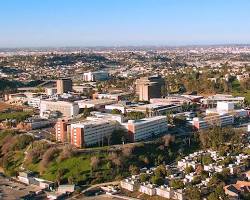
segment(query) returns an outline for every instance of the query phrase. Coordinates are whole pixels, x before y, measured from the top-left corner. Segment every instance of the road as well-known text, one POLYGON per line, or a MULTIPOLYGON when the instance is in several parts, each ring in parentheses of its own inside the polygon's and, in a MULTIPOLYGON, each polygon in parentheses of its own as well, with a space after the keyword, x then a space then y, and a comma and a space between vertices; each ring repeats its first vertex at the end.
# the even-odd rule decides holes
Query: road
POLYGON ((79 197, 83 196, 86 192, 96 188, 108 185, 117 185, 121 182, 119 181, 114 181, 110 182, 103 183, 92 185, 88 188, 84 190, 81 191, 81 193, 70 198, 68 199, 72 200, 79 199, 79 197))

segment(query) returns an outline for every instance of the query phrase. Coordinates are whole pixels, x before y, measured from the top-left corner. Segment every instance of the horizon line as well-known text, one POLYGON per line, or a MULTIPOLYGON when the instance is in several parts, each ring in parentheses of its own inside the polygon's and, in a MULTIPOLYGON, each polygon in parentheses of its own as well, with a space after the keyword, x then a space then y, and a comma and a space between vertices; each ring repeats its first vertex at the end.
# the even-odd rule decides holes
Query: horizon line
POLYGON ((144 47, 144 48, 148 47, 161 48, 167 48, 186 47, 200 47, 219 46, 250 46, 250 43, 219 43, 209 44, 203 43, 205 44, 189 44, 171 45, 153 45, 148 44, 142 45, 92 45, 85 45, 87 46, 81 45, 78 46, 74 45, 67 45, 63 46, 59 45, 51 46, 33 46, 7 47, 0 47, 0 50, 7 49, 46 49, 52 48, 50 49, 61 48, 85 48, 89 49, 94 48, 129 48, 133 47, 136 48, 140 48, 144 47))

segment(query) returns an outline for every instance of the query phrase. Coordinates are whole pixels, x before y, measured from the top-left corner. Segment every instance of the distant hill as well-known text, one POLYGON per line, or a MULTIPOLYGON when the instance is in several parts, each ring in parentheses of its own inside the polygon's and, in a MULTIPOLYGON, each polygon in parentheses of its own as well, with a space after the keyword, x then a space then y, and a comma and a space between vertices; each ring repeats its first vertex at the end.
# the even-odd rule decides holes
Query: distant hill
POLYGON ((0 79, 0 92, 7 91, 11 91, 15 90, 19 87, 34 87, 39 84, 43 82, 43 81, 38 80, 36 81, 31 81, 27 83, 25 83, 18 81, 14 81, 5 79, 1 78, 3 79, 0 79))

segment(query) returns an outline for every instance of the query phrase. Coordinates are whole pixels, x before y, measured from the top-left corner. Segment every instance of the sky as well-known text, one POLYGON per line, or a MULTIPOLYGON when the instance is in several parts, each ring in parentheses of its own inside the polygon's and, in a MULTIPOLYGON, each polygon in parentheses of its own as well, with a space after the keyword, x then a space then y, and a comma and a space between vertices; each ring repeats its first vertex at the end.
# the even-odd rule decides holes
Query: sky
POLYGON ((0 47, 51 47, 82 46, 122 46, 133 45, 137 46, 144 45, 166 45, 170 46, 177 45, 229 44, 250 44, 250 0, 0 0, 0 47))

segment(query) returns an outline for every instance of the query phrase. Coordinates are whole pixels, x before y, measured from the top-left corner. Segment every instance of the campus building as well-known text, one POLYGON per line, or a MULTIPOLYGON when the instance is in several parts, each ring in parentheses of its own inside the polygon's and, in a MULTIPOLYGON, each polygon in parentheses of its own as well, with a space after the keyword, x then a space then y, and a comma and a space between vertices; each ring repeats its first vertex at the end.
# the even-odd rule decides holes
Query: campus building
POLYGON ((69 79, 63 78, 65 79, 61 79, 57 80, 57 94, 61 94, 66 93, 72 91, 72 81, 73 80, 69 79))
POLYGON ((226 115, 228 114, 223 115, 213 114, 215 115, 210 115, 203 118, 201 118, 197 117, 193 118, 193 124, 194 128, 198 130, 202 129, 206 129, 210 128, 214 126, 218 126, 223 127, 223 126, 232 125, 234 122, 234 116, 232 115, 226 115))
POLYGON ((104 71, 96 71, 94 72, 87 72, 83 74, 83 81, 91 82, 92 81, 103 81, 107 80, 109 76, 108 72, 104 71))
POLYGON ((156 116, 154 117, 146 118, 138 120, 130 120, 126 123, 122 123, 122 125, 128 132, 129 140, 130 138, 131 142, 135 142, 145 140, 151 138, 160 134, 166 133, 168 129, 167 124, 167 120, 165 116, 156 116))
POLYGON ((56 141, 62 142, 65 143, 63 142, 68 142, 69 140, 68 126, 69 126, 68 122, 64 120, 61 120, 57 122, 55 126, 56 134, 56 141))
POLYGON ((94 145, 99 143, 100 144, 104 142, 104 140, 110 138, 112 133, 115 129, 116 128, 116 124, 112 121, 110 121, 102 119, 97 119, 95 120, 87 120, 82 122, 74 123, 76 124, 71 124, 71 144, 79 148, 82 148, 88 146, 94 145))
POLYGON ((59 117, 66 118, 71 118, 75 116, 79 113, 79 107, 77 103, 65 101, 47 100, 41 100, 40 107, 40 117, 45 118, 49 118, 51 114, 57 112, 59 115, 59 117))
POLYGON ((208 107, 214 107, 216 106, 218 102, 231 102, 237 104, 243 104, 245 100, 245 97, 235 97, 231 95, 223 94, 215 94, 217 95, 210 96, 206 98, 200 100, 200 102, 204 105, 208 107))
POLYGON ((161 91, 162 87, 166 86, 165 85, 165 83, 164 79, 159 76, 152 76, 150 77, 141 77, 141 78, 136 80, 136 90, 139 96, 139 100, 142 101, 148 101, 152 98, 158 98, 162 96, 161 91))

